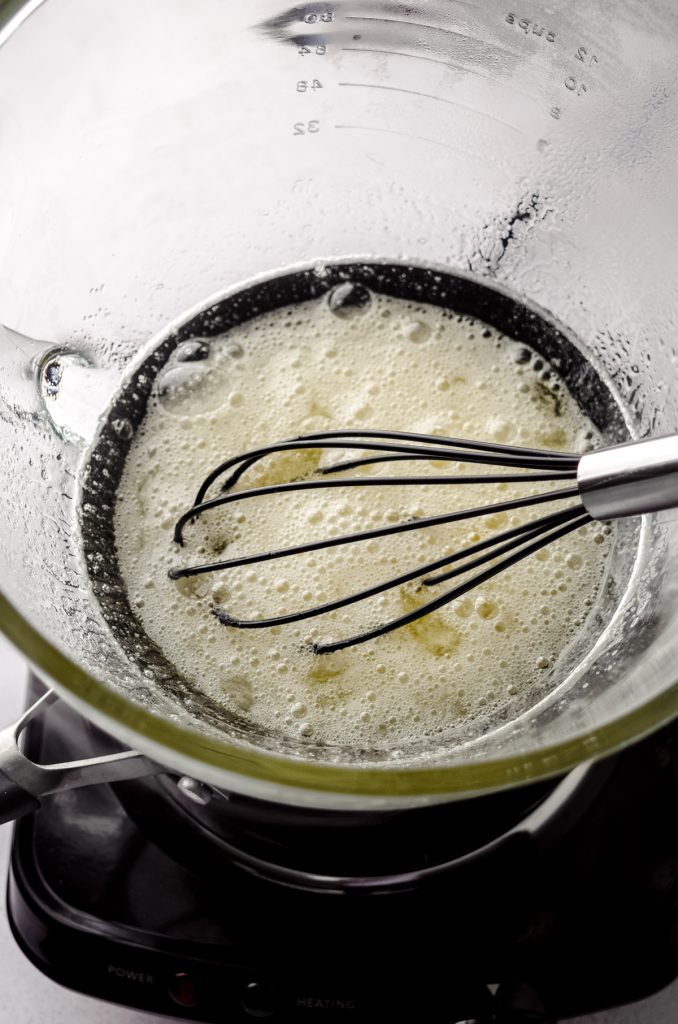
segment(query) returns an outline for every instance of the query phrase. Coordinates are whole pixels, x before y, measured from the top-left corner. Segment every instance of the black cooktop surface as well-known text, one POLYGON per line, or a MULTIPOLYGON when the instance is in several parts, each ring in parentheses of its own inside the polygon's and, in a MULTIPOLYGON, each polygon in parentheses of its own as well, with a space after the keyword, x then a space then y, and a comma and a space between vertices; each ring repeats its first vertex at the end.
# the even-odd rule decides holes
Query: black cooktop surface
MULTIPOLYGON (((211 832, 167 796, 179 781, 171 776, 113 787, 101 785, 60 793, 16 826, 8 894, 10 920, 19 945, 42 971, 65 985, 102 998, 178 1018, 209 1022, 334 1020, 446 1022, 547 1022, 646 997, 678 975, 678 728, 669 727, 588 773, 570 799, 530 830, 510 829, 511 816, 547 806, 552 785, 502 799, 504 819, 497 800, 450 806, 433 824, 456 838, 449 848, 464 851, 420 883, 394 884, 390 892, 365 884, 349 891, 307 891, 265 879, 230 858, 211 832), (487 846, 487 815, 508 829, 487 846), (468 851, 476 829, 482 846, 478 852, 468 851)), ((61 703, 29 726, 28 754, 47 763, 105 751, 112 743, 61 703)), ((276 823, 269 843, 285 862, 301 835, 292 827, 286 844, 284 818, 276 823)), ((416 816, 389 825, 390 869, 397 860, 399 839, 417 830, 416 816)), ((337 847, 365 840, 359 828, 335 830, 337 847)))

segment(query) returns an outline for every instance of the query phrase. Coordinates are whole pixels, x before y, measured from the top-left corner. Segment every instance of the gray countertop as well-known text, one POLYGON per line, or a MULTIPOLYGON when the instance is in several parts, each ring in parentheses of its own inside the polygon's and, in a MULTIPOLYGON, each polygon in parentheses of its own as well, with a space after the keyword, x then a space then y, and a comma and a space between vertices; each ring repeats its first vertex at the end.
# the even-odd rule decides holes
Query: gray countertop
MULTIPOLYGON (((0 914, 0 1023, 25 1024, 151 1024, 159 1021, 158 1017, 111 1005, 65 990, 45 977, 27 961, 16 945, 9 929, 3 901, 0 914)), ((578 1019, 574 1024, 675 1024, 678 1019, 678 980, 652 998, 625 1008, 578 1019)), ((26 670, 22 660, 0 636, 0 727, 16 718, 22 706, 26 670)), ((0 877, 5 878, 11 835, 11 825, 0 826, 0 877)))

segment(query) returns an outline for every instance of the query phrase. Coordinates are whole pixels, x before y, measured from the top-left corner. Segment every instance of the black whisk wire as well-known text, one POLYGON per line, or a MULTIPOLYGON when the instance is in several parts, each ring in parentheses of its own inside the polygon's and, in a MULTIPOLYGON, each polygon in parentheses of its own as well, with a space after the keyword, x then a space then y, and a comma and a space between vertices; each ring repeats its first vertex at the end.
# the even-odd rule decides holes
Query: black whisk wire
POLYGON ((581 516, 566 523, 558 529, 539 537, 531 543, 510 555, 430 602, 398 618, 385 623, 363 633, 346 639, 328 643, 317 643, 312 645, 313 652, 317 654, 328 654, 377 638, 395 630, 406 626, 424 616, 430 614, 462 596, 518 562, 590 521, 591 517, 585 511, 581 516))
POLYGON ((522 525, 476 543, 458 552, 448 555, 368 588, 314 607, 274 617, 249 620, 237 618, 218 608, 213 612, 222 624, 247 629, 267 628, 305 620, 363 601, 397 587, 402 586, 424 575, 459 561, 467 559, 481 551, 486 553, 467 564, 436 577, 432 577, 422 581, 422 586, 432 586, 458 575, 464 574, 524 544, 528 541, 568 522, 586 519, 582 504, 522 525))
MULTIPOLYGON (((206 477, 198 491, 194 505, 177 519, 173 540, 183 546, 185 525, 213 509, 255 498, 301 491, 334 488, 560 482, 576 479, 578 455, 419 434, 372 430, 349 430, 309 434, 256 449, 224 461, 206 477), (376 452, 366 457, 351 458, 314 470, 314 476, 270 485, 231 490, 251 467, 272 454, 317 449, 376 452), (366 477, 327 479, 338 473, 380 463, 434 461, 488 465, 523 471, 478 475, 366 477), (229 474, 216 497, 206 499, 209 490, 224 474, 229 474)), ((447 604, 555 540, 591 520, 580 501, 573 506, 523 524, 354 593, 308 609, 267 618, 239 619, 219 606, 212 611, 223 625, 248 629, 264 628, 310 619, 365 600, 425 576, 418 588, 432 587, 453 578, 475 573, 447 592, 400 617, 343 640, 312 645, 315 653, 326 654, 373 639, 409 624, 447 604)), ((427 517, 411 517, 387 526, 207 563, 170 569, 169 576, 175 580, 432 527, 536 505, 579 497, 578 487, 573 486, 427 517)))
POLYGON ((414 454, 418 448, 412 442, 421 442, 429 447, 419 449, 423 457, 442 459, 446 453, 454 461, 550 470, 576 470, 580 456, 574 454, 544 451, 539 449, 524 448, 413 433, 372 430, 358 431, 349 430, 307 434, 249 451, 224 461, 207 476, 198 490, 194 505, 201 505, 209 488, 221 477, 230 470, 234 470, 222 486, 222 490, 229 491, 248 468, 268 455, 288 451, 321 448, 376 450, 414 454), (365 442, 365 438, 379 438, 384 440, 365 442))
MULTIPOLYGON (((351 543, 355 543, 422 529, 514 510, 534 505, 577 497, 579 492, 575 487, 508 500, 490 505, 456 511, 428 517, 414 518, 398 523, 361 532, 313 541, 291 547, 241 556, 221 561, 183 568, 169 570, 170 579, 178 579, 301 554, 351 543)), ((472 482, 467 478, 447 478, 424 477, 420 478, 392 478, 375 480, 303 481, 293 484, 282 484, 224 496, 188 511, 194 515, 239 499, 278 493, 335 486, 360 486, 379 483, 383 485, 396 484, 420 485, 434 483, 447 483, 472 482)), ((181 530, 190 514, 186 513, 178 521, 175 530, 175 541, 183 544, 181 530)), ((486 482, 488 478, 483 476, 482 482, 486 482)))

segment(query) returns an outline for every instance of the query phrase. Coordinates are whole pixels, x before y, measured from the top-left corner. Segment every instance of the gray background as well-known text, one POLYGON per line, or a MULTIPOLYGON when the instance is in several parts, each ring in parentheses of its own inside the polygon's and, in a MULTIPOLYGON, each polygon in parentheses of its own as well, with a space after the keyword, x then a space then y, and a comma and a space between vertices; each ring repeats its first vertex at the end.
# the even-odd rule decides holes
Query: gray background
MULTIPOLYGON (((45 977, 27 961, 16 945, 9 929, 3 900, 0 913, 0 1021, 18 1024, 154 1024, 158 1024, 159 1017, 103 1003, 63 989, 45 977)), ((675 1024, 678 1019, 678 980, 669 987, 650 999, 626 1008, 577 1019, 579 1024, 675 1024)), ((17 717, 22 707, 26 669, 22 660, 0 636, 0 727, 17 717)), ((0 826, 0 875, 4 885, 11 835, 11 825, 0 826)))

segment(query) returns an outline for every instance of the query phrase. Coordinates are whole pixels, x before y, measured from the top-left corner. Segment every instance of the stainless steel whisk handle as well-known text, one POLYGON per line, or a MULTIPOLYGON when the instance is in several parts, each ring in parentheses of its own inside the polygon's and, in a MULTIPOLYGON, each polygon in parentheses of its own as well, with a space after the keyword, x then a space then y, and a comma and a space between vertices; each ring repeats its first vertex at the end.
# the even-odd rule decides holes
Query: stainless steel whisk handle
POLYGON ((678 507, 678 433, 666 436, 627 443, 586 453, 580 459, 577 472, 577 483, 582 501, 588 513, 595 519, 603 520, 643 514, 678 507))

